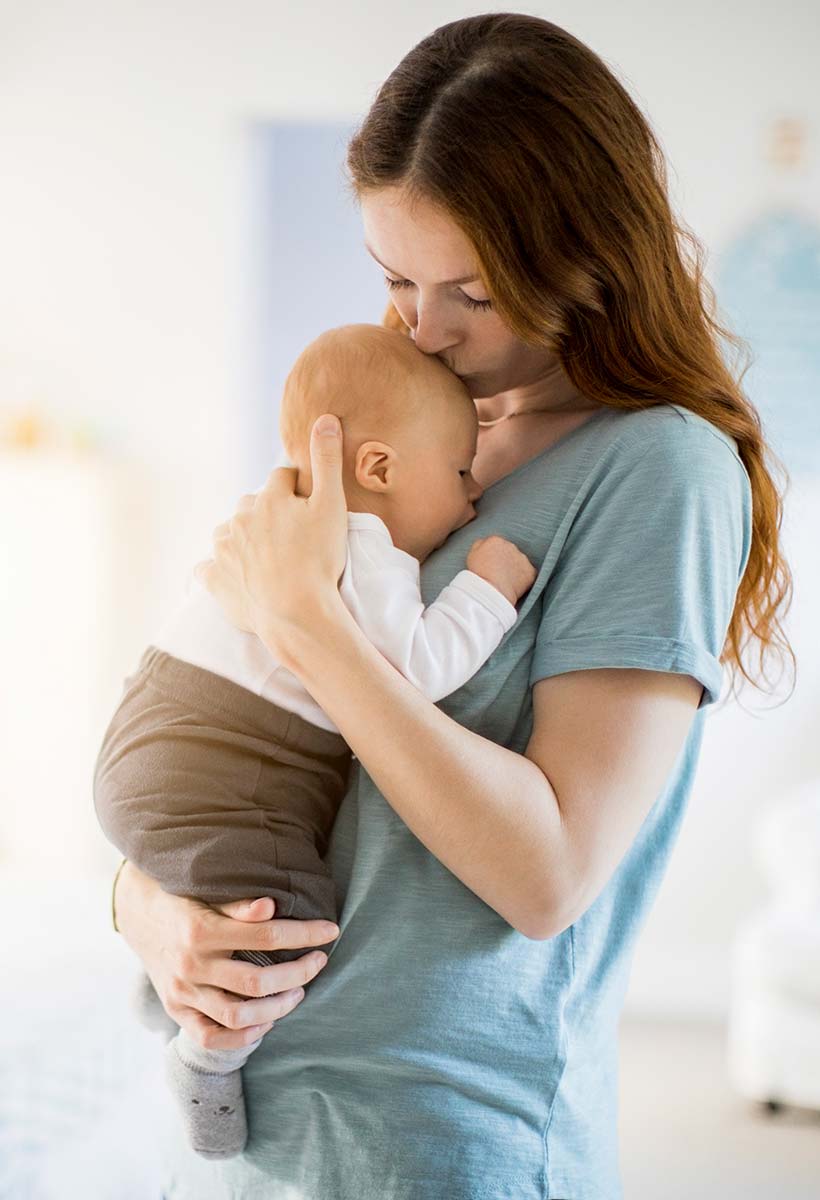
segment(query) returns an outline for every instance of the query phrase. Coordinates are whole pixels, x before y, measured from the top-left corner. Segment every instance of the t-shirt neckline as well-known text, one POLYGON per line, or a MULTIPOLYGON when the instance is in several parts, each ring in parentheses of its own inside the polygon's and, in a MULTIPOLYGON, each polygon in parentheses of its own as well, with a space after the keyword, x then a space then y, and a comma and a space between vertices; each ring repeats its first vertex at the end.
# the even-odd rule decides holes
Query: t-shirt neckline
POLYGON ((590 418, 567 432, 536 455, 522 463, 505 475, 501 477, 484 489, 484 494, 505 483, 537 462, 541 461, 552 452, 556 450, 597 421, 603 415, 610 414, 615 410, 609 406, 604 406, 599 410, 595 411, 590 418))

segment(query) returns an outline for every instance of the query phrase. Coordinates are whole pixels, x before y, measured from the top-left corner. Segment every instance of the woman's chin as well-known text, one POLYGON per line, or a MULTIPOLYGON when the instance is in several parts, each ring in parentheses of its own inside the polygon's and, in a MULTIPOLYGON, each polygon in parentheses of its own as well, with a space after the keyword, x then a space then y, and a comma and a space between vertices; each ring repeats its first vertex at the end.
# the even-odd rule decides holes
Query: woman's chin
POLYGON ((503 380, 487 372, 460 375, 459 377, 475 401, 491 399, 501 393, 506 388, 503 380))

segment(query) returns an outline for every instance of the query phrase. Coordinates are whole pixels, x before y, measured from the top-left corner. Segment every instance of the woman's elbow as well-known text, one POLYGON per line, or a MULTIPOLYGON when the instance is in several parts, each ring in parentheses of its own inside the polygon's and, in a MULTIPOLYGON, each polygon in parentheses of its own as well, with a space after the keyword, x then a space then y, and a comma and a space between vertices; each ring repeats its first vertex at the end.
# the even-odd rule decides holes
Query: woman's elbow
POLYGON ((567 926, 560 928, 556 928, 552 922, 545 921, 543 918, 540 920, 532 920, 518 923, 516 927, 518 932, 530 940, 539 941, 545 941, 559 935, 567 926))
POLYGON ((560 935, 572 926, 580 913, 576 903, 557 902, 554 897, 550 897, 546 902, 536 907, 529 905, 523 913, 519 912, 514 921, 509 921, 517 931, 530 940, 541 941, 549 940, 560 935))

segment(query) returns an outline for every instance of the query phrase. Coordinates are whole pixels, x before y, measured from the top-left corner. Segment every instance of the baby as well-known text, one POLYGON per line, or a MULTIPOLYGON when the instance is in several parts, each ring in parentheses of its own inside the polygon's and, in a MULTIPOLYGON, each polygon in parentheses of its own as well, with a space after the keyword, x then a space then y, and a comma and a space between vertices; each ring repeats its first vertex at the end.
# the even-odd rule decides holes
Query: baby
MULTIPOLYGON (((279 663, 256 636, 233 628, 207 591, 193 578, 186 599, 145 651, 105 734, 95 770, 94 801, 101 828, 123 854, 170 892, 214 904, 250 897, 272 896, 279 917, 337 920, 336 890, 322 857, 346 784, 351 755, 337 728, 294 676, 279 663)), ((517 619, 516 603, 535 581, 535 568, 513 544, 496 536, 475 541, 461 570, 426 609, 420 595, 419 564, 453 532, 473 519, 480 488, 471 475, 478 430, 476 407, 462 383, 441 362, 418 351, 405 335, 376 326, 352 325, 324 333, 301 354, 286 381, 280 416, 281 443, 298 472, 297 494, 310 495, 309 433, 318 415, 330 410, 341 418, 344 448, 343 478, 348 509, 347 562, 338 590, 363 632, 388 660, 435 703, 461 686, 484 664, 517 619)), ((153 1004, 175 1031, 166 1049, 167 1075, 195 1151, 209 1159, 239 1154, 248 1139, 240 1069, 263 1039, 241 1049, 205 1050, 170 1022, 146 977, 143 1004, 153 1004)), ((302 957, 305 948, 267 953, 236 951, 233 957, 264 965, 302 957)))

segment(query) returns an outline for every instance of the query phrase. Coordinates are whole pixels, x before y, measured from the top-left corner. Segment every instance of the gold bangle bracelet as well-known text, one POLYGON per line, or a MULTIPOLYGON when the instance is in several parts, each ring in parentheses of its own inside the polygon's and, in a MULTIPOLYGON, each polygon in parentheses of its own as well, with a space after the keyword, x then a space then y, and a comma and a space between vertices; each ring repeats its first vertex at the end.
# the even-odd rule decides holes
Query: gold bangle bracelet
POLYGON ((111 907, 113 930, 119 934, 120 932, 116 919, 115 902, 116 887, 121 871, 128 860, 123 858, 118 868, 113 880, 111 898, 111 907))

